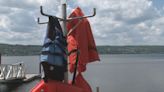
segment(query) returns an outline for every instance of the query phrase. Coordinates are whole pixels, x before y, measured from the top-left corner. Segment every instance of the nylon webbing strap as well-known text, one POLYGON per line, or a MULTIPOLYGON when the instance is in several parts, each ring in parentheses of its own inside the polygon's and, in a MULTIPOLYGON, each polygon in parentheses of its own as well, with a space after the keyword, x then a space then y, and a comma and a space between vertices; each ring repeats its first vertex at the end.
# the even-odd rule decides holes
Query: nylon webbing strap
POLYGON ((72 82, 72 84, 75 84, 76 72, 77 74, 78 63, 79 53, 80 53, 78 49, 76 52, 77 53, 75 65, 73 77, 72 82))
POLYGON ((76 49, 71 50, 68 54, 69 57, 72 53, 74 53, 78 51, 77 49, 76 49))

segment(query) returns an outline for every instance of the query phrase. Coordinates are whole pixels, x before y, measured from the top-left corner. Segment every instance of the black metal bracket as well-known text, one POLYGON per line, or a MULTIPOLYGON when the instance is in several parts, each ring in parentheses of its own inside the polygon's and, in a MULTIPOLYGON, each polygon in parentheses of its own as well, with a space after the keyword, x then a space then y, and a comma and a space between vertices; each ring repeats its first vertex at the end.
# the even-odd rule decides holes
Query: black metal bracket
MULTIPOLYGON (((65 20, 56 16, 44 13, 43 10, 43 6, 40 6, 40 11, 41 15, 48 17, 51 16, 57 18, 61 21, 65 21, 68 22, 76 19, 80 19, 94 17, 96 14, 96 8, 93 8, 93 14, 92 15, 84 16, 77 17, 69 18, 65 20)), ((40 18, 37 19, 38 24, 47 24, 49 22, 40 22, 40 18)))
POLYGON ((80 19, 93 17, 96 15, 96 8, 93 8, 93 14, 91 15, 86 16, 82 16, 78 17, 68 18, 67 21, 75 20, 76 19, 80 19))
POLYGON ((47 24, 49 22, 40 22, 40 18, 38 16, 37 20, 38 24, 47 24))
POLYGON ((47 16, 47 17, 51 16, 59 19, 60 20, 65 20, 63 19, 49 14, 44 13, 43 10, 43 6, 40 6, 40 12, 43 16, 47 16))

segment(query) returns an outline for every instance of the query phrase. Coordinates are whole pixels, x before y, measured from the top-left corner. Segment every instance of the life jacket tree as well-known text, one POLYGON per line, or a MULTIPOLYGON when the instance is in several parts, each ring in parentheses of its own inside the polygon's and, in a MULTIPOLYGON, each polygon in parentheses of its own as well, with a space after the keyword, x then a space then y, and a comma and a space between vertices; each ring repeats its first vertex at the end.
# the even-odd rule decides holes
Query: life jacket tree
MULTIPOLYGON (((86 64, 90 62, 92 62, 96 60, 99 60, 99 58, 94 41, 92 35, 89 24, 85 18, 92 17, 96 15, 96 10, 94 7, 94 11, 92 15, 84 16, 80 10, 80 8, 78 8, 73 12, 75 13, 76 12, 75 16, 69 16, 69 18, 67 18, 67 6, 65 2, 63 5, 62 3, 62 18, 50 15, 43 12, 42 7, 41 5, 40 9, 40 13, 44 16, 50 17, 49 18, 47 33, 50 29, 50 32, 51 36, 47 34, 44 45, 42 50, 41 61, 42 64, 45 72, 47 71, 47 73, 45 73, 44 81, 42 80, 30 91, 33 92, 42 92, 40 91, 47 92, 92 92, 90 85, 87 82, 82 75, 82 74, 86 69, 86 64), (59 36, 59 34, 64 34, 65 37, 67 37, 68 45, 68 51, 70 55, 69 58, 70 63, 69 61, 70 72, 74 72, 75 78, 73 78, 75 82, 73 85, 68 83, 68 72, 65 73, 65 75, 64 82, 59 82, 53 80, 58 80, 62 81, 64 72, 67 70, 67 66, 66 55, 65 51, 63 51, 63 49, 62 45, 63 45, 65 50, 66 48, 66 42, 64 37, 63 36, 59 36), (56 30, 61 30, 61 28, 57 19, 61 20, 63 32, 57 31, 56 30), (83 41, 82 41, 84 37, 88 38, 88 41, 83 44, 79 44, 79 42, 85 42, 83 41), (59 42, 57 38, 57 32, 59 32, 58 36, 61 37, 62 41, 60 39, 61 44, 55 44, 59 42), (77 23, 74 22, 80 19, 81 20, 81 19, 84 21, 77 23), (47 82, 49 83, 44 82, 48 79, 54 79, 49 81, 47 82), (51 76, 53 75, 58 75, 61 77, 60 78, 56 76, 51 76), (58 73, 57 72, 52 70, 58 69, 58 73), (81 48, 84 44, 86 48, 81 48), (76 75, 76 68, 78 72, 78 75, 76 75), (78 24, 79 26, 77 27, 74 25, 78 24), (59 56, 62 52, 63 56, 59 56), (80 34, 80 40, 78 40, 79 36, 80 34), (85 29, 87 25, 87 30, 85 30, 85 29), (81 60, 85 58, 88 58, 84 60, 81 60), (56 68, 60 66, 60 69, 56 68), (75 31, 70 31, 72 29, 75 31), (62 61, 63 62, 58 62, 58 61, 62 61), (73 32, 77 32, 77 34, 75 33, 73 32), (72 35, 76 35, 76 37, 74 36, 72 35), (61 49, 59 45, 61 45, 61 49), (78 56, 79 54, 79 58, 78 60, 78 56), (54 58, 51 56, 55 56, 54 58), (59 72, 60 70, 63 72, 59 72), (69 23, 70 25, 66 24, 69 23), (55 30, 55 33, 54 31, 51 30, 55 30), (54 47, 54 48, 51 47, 55 46, 54 47), (76 44, 74 45, 71 44, 76 44), (79 61, 78 63, 76 62, 79 61), (44 67, 49 67, 47 68, 44 67)), ((41 24, 45 24, 48 22, 40 23, 38 18, 38 23, 41 24)))

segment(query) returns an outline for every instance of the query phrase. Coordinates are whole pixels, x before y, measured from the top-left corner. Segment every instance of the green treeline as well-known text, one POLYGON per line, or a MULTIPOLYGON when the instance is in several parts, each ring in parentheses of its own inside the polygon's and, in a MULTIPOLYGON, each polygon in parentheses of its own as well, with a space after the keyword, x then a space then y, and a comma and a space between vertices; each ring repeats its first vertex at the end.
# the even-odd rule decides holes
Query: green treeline
POLYGON ((97 47, 99 52, 99 53, 104 54, 164 54, 164 46, 99 46, 97 47))
MULTIPOLYGON (((97 46, 97 49, 100 54, 164 54, 164 46, 97 46)), ((35 55, 39 55, 41 51, 42 46, 36 45, 12 45, 4 44, 0 44, 0 53, 5 56, 22 56, 35 55)))
POLYGON ((5 56, 19 56, 34 55, 39 55, 41 50, 41 46, 35 45, 12 45, 4 44, 0 44, 0 53, 5 56))

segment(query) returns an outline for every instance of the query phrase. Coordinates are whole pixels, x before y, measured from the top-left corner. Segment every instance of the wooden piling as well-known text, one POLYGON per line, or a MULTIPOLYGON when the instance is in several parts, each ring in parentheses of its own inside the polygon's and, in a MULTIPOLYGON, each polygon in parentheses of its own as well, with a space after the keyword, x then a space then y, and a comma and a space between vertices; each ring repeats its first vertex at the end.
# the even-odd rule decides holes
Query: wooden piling
POLYGON ((99 92, 99 87, 96 87, 96 92, 99 92))
POLYGON ((1 63, 1 52, 0 54, 0 65, 1 63))

